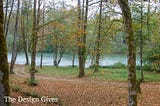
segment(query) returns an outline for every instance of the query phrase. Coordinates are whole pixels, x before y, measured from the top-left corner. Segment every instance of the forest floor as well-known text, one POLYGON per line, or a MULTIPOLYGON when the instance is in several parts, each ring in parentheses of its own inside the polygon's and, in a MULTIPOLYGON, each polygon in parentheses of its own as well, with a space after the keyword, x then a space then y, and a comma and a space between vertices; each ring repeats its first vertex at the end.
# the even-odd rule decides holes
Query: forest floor
MULTIPOLYGON (((10 76, 11 82, 10 81, 11 87, 11 97, 15 98, 19 98, 21 96, 24 98, 29 98, 29 96, 32 96, 32 98, 38 98, 43 99, 41 98, 45 96, 48 98, 58 98, 59 102, 60 103, 49 103, 42 101, 32 103, 29 101, 25 103, 23 102, 17 102, 11 104, 14 106, 60 106, 61 103, 62 105, 63 106, 127 106, 127 98, 128 92, 127 82, 105 81, 99 81, 91 79, 89 79, 85 77, 80 79, 81 78, 54 78, 42 76, 36 76, 39 82, 38 86, 33 86, 35 87, 28 86, 26 82, 29 77, 29 75, 28 74, 24 72, 25 67, 22 65, 16 65, 15 68, 15 73, 17 73, 10 76)), ((145 82, 141 84, 141 94, 138 95, 138 106, 160 106, 160 82, 145 82)))

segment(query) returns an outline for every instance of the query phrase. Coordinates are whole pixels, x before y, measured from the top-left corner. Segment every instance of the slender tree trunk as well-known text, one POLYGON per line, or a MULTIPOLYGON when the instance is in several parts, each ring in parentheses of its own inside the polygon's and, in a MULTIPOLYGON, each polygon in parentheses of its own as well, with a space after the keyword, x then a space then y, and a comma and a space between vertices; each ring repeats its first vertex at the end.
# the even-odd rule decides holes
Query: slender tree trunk
MULTIPOLYGON (((21 26, 22 30, 22 34, 23 42, 24 51, 26 59, 26 61, 25 65, 29 65, 30 61, 29 63, 29 55, 28 50, 29 52, 29 46, 28 48, 29 44, 28 40, 29 36, 28 34, 29 30, 28 28, 29 26, 28 27, 29 19, 29 13, 27 12, 28 13, 24 13, 26 12, 20 11, 23 12, 22 14, 24 18, 23 17, 21 21, 22 23, 22 28, 21 26), (26 15, 26 19, 25 17, 26 15)), ((30 9, 30 4, 31 4, 29 0, 27 5, 25 5, 28 10, 30 9)))
POLYGON ((22 16, 21 21, 21 28, 23 41, 23 46, 25 54, 26 60, 26 61, 25 65, 29 65, 28 51, 28 47, 27 44, 28 46, 27 39, 26 37, 27 37, 26 33, 28 33, 24 30, 26 29, 25 26, 24 22, 25 24, 24 20, 24 16, 22 16))
POLYGON ((54 50, 54 55, 55 53, 54 60, 54 67, 55 65, 57 68, 60 63, 62 58, 65 51, 64 47, 61 47, 59 44, 59 47, 57 43, 56 46, 54 50))
POLYGON ((7 49, 6 42, 4 34, 4 21, 3 6, 3 0, 0 0, 0 106, 9 106, 10 104, 9 102, 7 103, 4 102, 4 96, 9 96, 10 91, 9 84, 9 70, 8 66, 7 53, 7 49))
POLYGON ((100 45, 101 31, 102 17, 102 0, 100 2, 99 18, 99 22, 98 31, 98 35, 96 41, 96 56, 95 67, 94 72, 98 72, 99 65, 100 53, 100 45))
POLYGON ((94 54, 92 54, 91 59, 91 66, 94 66, 94 62, 95 58, 94 54))
POLYGON ((137 106, 137 86, 136 73, 135 69, 136 63, 136 52, 135 45, 134 36, 132 28, 132 20, 131 15, 130 8, 128 4, 128 0, 118 0, 118 2, 122 11, 123 15, 124 24, 126 33, 126 37, 128 48, 128 88, 129 86, 128 93, 128 106, 137 106))
POLYGON ((140 24, 141 22, 140 35, 140 65, 141 77, 141 81, 145 80, 144 79, 142 66, 143 62, 143 47, 142 49, 143 45, 143 0, 141 0, 141 20, 140 24))
POLYGON ((37 0, 34 0, 34 5, 33 18, 33 22, 32 37, 32 46, 31 50, 32 48, 31 57, 31 65, 30 76, 30 80, 34 80, 35 79, 35 75, 36 69, 35 70, 36 64, 36 53, 37 39, 37 27, 36 29, 37 21, 37 14, 36 10, 37 4, 37 0))
POLYGON ((148 39, 149 41, 150 31, 150 0, 148 0, 147 13, 147 31, 148 39))
POLYGON ((5 10, 4 23, 4 29, 5 31, 7 19, 8 15, 7 17, 8 13, 9 0, 6 0, 6 4, 5 2, 6 6, 5 4, 5 10))
POLYGON ((59 66, 60 63, 62 58, 65 51, 65 50, 63 46, 60 46, 60 49, 58 61, 57 62, 59 66))
MULTIPOLYGON (((81 33, 78 34, 77 41, 80 45, 78 47, 78 51, 79 67, 79 73, 78 77, 80 78, 84 76, 85 74, 84 67, 85 69, 85 65, 86 53, 85 55, 86 51, 86 44, 85 46, 86 40, 86 32, 87 24, 86 26, 87 20, 87 18, 86 18, 88 14, 88 5, 86 5, 86 12, 84 17, 84 0, 83 1, 82 5, 83 5, 82 9, 83 8, 81 12, 81 2, 82 1, 78 0, 78 32, 80 32, 80 30, 83 30, 84 33, 83 34, 81 33)), ((86 4, 88 3, 86 0, 86 4)))
POLYGON ((18 0, 17 10, 16 19, 15 25, 14 38, 13 42, 12 55, 10 67, 10 73, 13 74, 14 72, 13 71, 15 63, 17 56, 17 52, 18 40, 19 36, 18 35, 18 28, 19 16, 20 2, 20 0, 18 0))
MULTIPOLYGON (((42 30, 41 43, 42 41, 41 50, 41 55, 40 68, 42 68, 43 62, 43 51, 44 47, 43 49, 44 43, 43 39, 44 37, 44 26, 42 30)), ((42 21, 44 22, 42 22, 44 25, 45 18, 44 14, 45 16, 45 0, 43 2, 43 17, 42 21)))
POLYGON ((14 5, 14 0, 12 0, 11 9, 9 13, 8 19, 4 20, 6 21, 5 24, 5 38, 7 38, 9 29, 10 18, 11 18, 12 13, 14 5))
POLYGON ((41 47, 41 51, 40 64, 40 68, 44 67, 43 66, 43 51, 44 47, 43 49, 44 43, 43 39, 44 37, 44 27, 43 29, 41 39, 41 44, 42 42, 41 47))
POLYGON ((75 61, 75 53, 73 49, 72 54, 72 67, 75 67, 75 63, 74 65, 75 61))
POLYGON ((83 34, 78 34, 77 41, 77 42, 81 44, 81 45, 78 46, 78 50, 79 66, 79 73, 78 77, 80 78, 84 76, 85 74, 85 70, 84 72, 85 67, 86 55, 86 35, 87 25, 88 9, 88 0, 85 1, 85 0, 83 0, 83 8, 81 13, 81 4, 80 0, 78 0, 78 31, 83 30, 83 34), (84 3, 86 3, 86 4, 84 7, 84 3), (81 24, 82 22, 82 26, 81 24))
POLYGON ((36 55, 37 41, 38 35, 37 37, 38 31, 37 25, 39 24, 40 20, 40 7, 42 3, 42 1, 40 0, 34 0, 34 4, 33 17, 33 25, 32 40, 32 46, 31 50, 32 48, 31 61, 31 65, 30 76, 30 80, 34 80, 35 79, 36 65, 36 55))
POLYGON ((58 60, 58 46, 56 42, 53 52, 54 50, 54 57, 53 55, 54 59, 54 66, 58 67, 57 58, 58 60))
MULTIPOLYGON (((77 33, 77 43, 79 44, 78 47, 78 53, 79 67, 79 73, 78 77, 80 77, 84 75, 83 71, 84 72, 82 61, 81 50, 82 52, 81 45, 81 35, 82 37, 81 33, 77 33)), ((78 0, 78 9, 77 7, 78 15, 78 20, 77 18, 78 26, 78 32, 80 32, 81 28, 81 23, 82 19, 81 14, 81 0, 78 0)))
MULTIPOLYGON (((21 16, 22 14, 21 19, 21 24, 22 38, 23 42, 22 40, 23 46, 23 47, 25 55, 26 62, 25 65, 29 65, 28 49, 28 24, 29 20, 28 19, 29 15, 27 11, 26 13, 24 9, 21 10, 21 16)), ((23 0, 22 4, 22 8, 24 5, 29 11, 29 4, 28 6, 26 5, 25 4, 26 0, 25 3, 23 0)))

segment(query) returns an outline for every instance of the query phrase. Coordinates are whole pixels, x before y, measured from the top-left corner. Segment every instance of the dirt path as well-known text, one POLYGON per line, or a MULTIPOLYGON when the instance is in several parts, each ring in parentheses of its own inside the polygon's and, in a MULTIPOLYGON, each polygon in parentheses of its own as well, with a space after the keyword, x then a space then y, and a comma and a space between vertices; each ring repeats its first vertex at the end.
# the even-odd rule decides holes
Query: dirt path
MULTIPOLYGON (((70 79, 66 78, 53 78, 44 76, 36 75, 36 78, 42 80, 43 79, 47 80, 62 81, 66 82, 81 83, 90 83, 95 84, 93 83, 98 84, 96 83, 101 84, 110 84, 118 86, 126 86, 128 85, 124 82, 119 82, 117 85, 117 82, 102 81, 104 82, 100 81, 90 80, 83 78, 70 79)), ((26 78, 30 78, 30 74, 26 73, 25 70, 25 66, 24 65, 20 65, 16 64, 14 70, 15 74, 19 75, 20 76, 26 78)))

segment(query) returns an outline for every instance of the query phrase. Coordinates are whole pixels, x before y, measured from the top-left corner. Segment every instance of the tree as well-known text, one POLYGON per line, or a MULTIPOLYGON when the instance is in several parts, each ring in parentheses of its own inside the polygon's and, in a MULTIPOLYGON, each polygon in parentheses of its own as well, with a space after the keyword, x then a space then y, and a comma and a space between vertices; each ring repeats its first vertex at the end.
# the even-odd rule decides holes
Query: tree
POLYGON ((24 0, 22 3, 21 16, 21 30, 22 34, 21 32, 22 36, 22 42, 25 55, 26 59, 26 61, 25 65, 29 65, 29 58, 28 53, 29 39, 29 31, 30 33, 29 28, 29 21, 30 7, 31 3, 30 2, 32 1, 28 1, 24 0))
POLYGON ((78 35, 77 39, 78 45, 78 50, 79 66, 79 73, 78 77, 80 78, 84 76, 85 74, 85 70, 84 72, 85 67, 86 55, 86 40, 87 30, 86 32, 87 28, 87 23, 88 17, 87 19, 88 15, 88 5, 89 1, 88 0, 84 1, 86 0, 83 0, 82 5, 82 11, 81 8, 81 4, 80 0, 78 0, 78 32, 77 36, 78 35))
MULTIPOLYGON (((43 48, 44 49, 43 45, 44 47, 44 39, 43 41, 44 37, 44 30, 45 32, 44 26, 42 30, 41 41, 41 55, 40 64, 40 68, 42 68, 43 62, 43 50, 44 52, 43 48)), ((43 15, 42 13, 43 17, 42 20, 42 24, 44 24, 45 20, 45 0, 43 2, 43 15)))
POLYGON ((11 74, 15 73, 13 72, 14 66, 17 56, 17 52, 18 40, 19 36, 18 35, 18 28, 19 18, 20 4, 20 0, 18 0, 17 8, 16 19, 15 26, 14 37, 13 42, 12 55, 10 67, 10 72, 11 74))
POLYGON ((14 0, 12 0, 11 5, 11 11, 10 9, 9 14, 6 13, 8 13, 9 1, 7 0, 6 3, 6 8, 5 13, 6 11, 5 16, 5 20, 4 24, 5 22, 4 26, 5 34, 5 38, 7 38, 9 29, 10 20, 13 10, 14 4, 14 0), (8 19, 7 20, 7 15, 8 15, 8 19))
POLYGON ((142 59, 143 55, 143 0, 141 0, 141 19, 140 24, 141 22, 140 33, 140 65, 141 77, 141 81, 145 80, 144 79, 142 66, 143 58, 142 59))
POLYGON ((98 28, 98 35, 96 39, 96 56, 95 67, 94 72, 98 72, 99 63, 100 55, 100 41, 101 35, 101 31, 102 27, 101 29, 102 23, 102 0, 100 0, 100 5, 99 16, 99 20, 98 25, 99 23, 98 28))
POLYGON ((33 12, 33 23, 32 34, 32 38, 31 45, 32 43, 31 51, 32 49, 31 54, 31 63, 30 76, 30 80, 35 80, 36 65, 36 53, 37 39, 37 32, 38 34, 37 30, 38 32, 37 28, 36 24, 37 26, 37 0, 34 0, 34 5, 33 9, 34 7, 33 12))
POLYGON ((36 65, 36 52, 37 46, 38 32, 38 27, 37 26, 39 25, 40 21, 40 9, 42 2, 42 0, 34 0, 33 15, 33 24, 32 33, 32 37, 31 46, 32 44, 31 51, 32 49, 31 54, 31 63, 30 74, 30 78, 31 84, 32 86, 32 81, 35 80, 36 65))
POLYGON ((118 0, 118 2, 120 6, 123 16, 124 24, 126 33, 126 37, 128 48, 128 89, 129 87, 128 91, 129 95, 128 93, 128 106, 137 106, 137 86, 136 73, 135 69, 136 61, 136 53, 135 44, 133 31, 132 26, 132 20, 131 15, 130 8, 128 4, 128 0, 118 0))
POLYGON ((0 0, 0 105, 3 106, 7 105, 9 106, 9 103, 5 104, 3 96, 9 96, 10 89, 9 88, 9 71, 7 57, 7 49, 6 42, 4 34, 4 27, 3 29, 4 21, 3 6, 3 0, 0 0))

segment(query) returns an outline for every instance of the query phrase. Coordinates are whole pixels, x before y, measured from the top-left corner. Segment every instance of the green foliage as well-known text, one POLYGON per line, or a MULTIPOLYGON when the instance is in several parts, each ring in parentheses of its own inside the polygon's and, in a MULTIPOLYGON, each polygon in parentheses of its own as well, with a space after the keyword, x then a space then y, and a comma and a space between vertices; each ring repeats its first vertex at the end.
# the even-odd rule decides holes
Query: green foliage
POLYGON ((120 61, 116 63, 112 66, 115 68, 126 68, 126 65, 122 63, 120 61))
POLYGON ((143 67, 144 72, 145 71, 149 71, 152 72, 153 70, 151 65, 149 64, 145 64, 143 67))
POLYGON ((28 80, 27 84, 30 86, 37 86, 38 84, 38 80, 34 79, 29 79, 31 80, 28 80))
POLYGON ((42 97, 38 94, 34 92, 24 91, 21 93, 25 96, 30 96, 34 98, 40 98, 42 97))
POLYGON ((14 86, 11 88, 13 92, 18 92, 22 90, 22 88, 18 86, 14 86))
POLYGON ((37 75, 46 75, 50 77, 58 77, 62 76, 65 77, 70 76, 75 77, 73 76, 77 75, 78 71, 78 67, 70 67, 72 66, 64 67, 58 67, 58 68, 54 66, 44 66, 42 69, 38 67, 36 68, 40 71, 37 72, 37 75))
POLYGON ((160 72, 160 54, 155 54, 151 56, 150 55, 149 59, 153 65, 154 69, 158 72, 160 72))
MULTIPOLYGON (((29 71, 31 74, 33 72, 30 66, 29 71)), ((37 73, 39 71, 36 69, 35 68, 34 73, 37 73)))
MULTIPOLYGON (((99 70, 97 73, 93 73, 93 68, 88 68, 84 69, 86 70, 86 77, 92 79, 102 81, 127 81, 128 72, 126 68, 115 68, 103 66, 102 65, 99 69, 99 70)), ((78 71, 78 67, 73 67, 75 68, 69 67, 59 67, 57 68, 53 66, 45 66, 41 69, 38 67, 37 67, 39 70, 37 74, 38 75, 45 76, 53 78, 55 77, 62 78, 76 78, 78 71)), ((146 81, 160 81, 160 74, 158 73, 149 72, 145 71, 144 74, 145 76, 144 77, 146 81)), ((139 75, 140 70, 137 70, 137 79, 140 78, 140 73, 139 75)), ((125 65, 120 64, 123 66, 125 65)), ((119 64, 118 62, 117 64, 119 64)))
POLYGON ((150 70, 152 71, 156 70, 154 71, 160 72, 160 44, 156 44, 158 45, 154 46, 154 49, 153 47, 148 49, 146 53, 145 54, 143 59, 144 59, 145 64, 148 64, 148 68, 150 65, 150 70))

